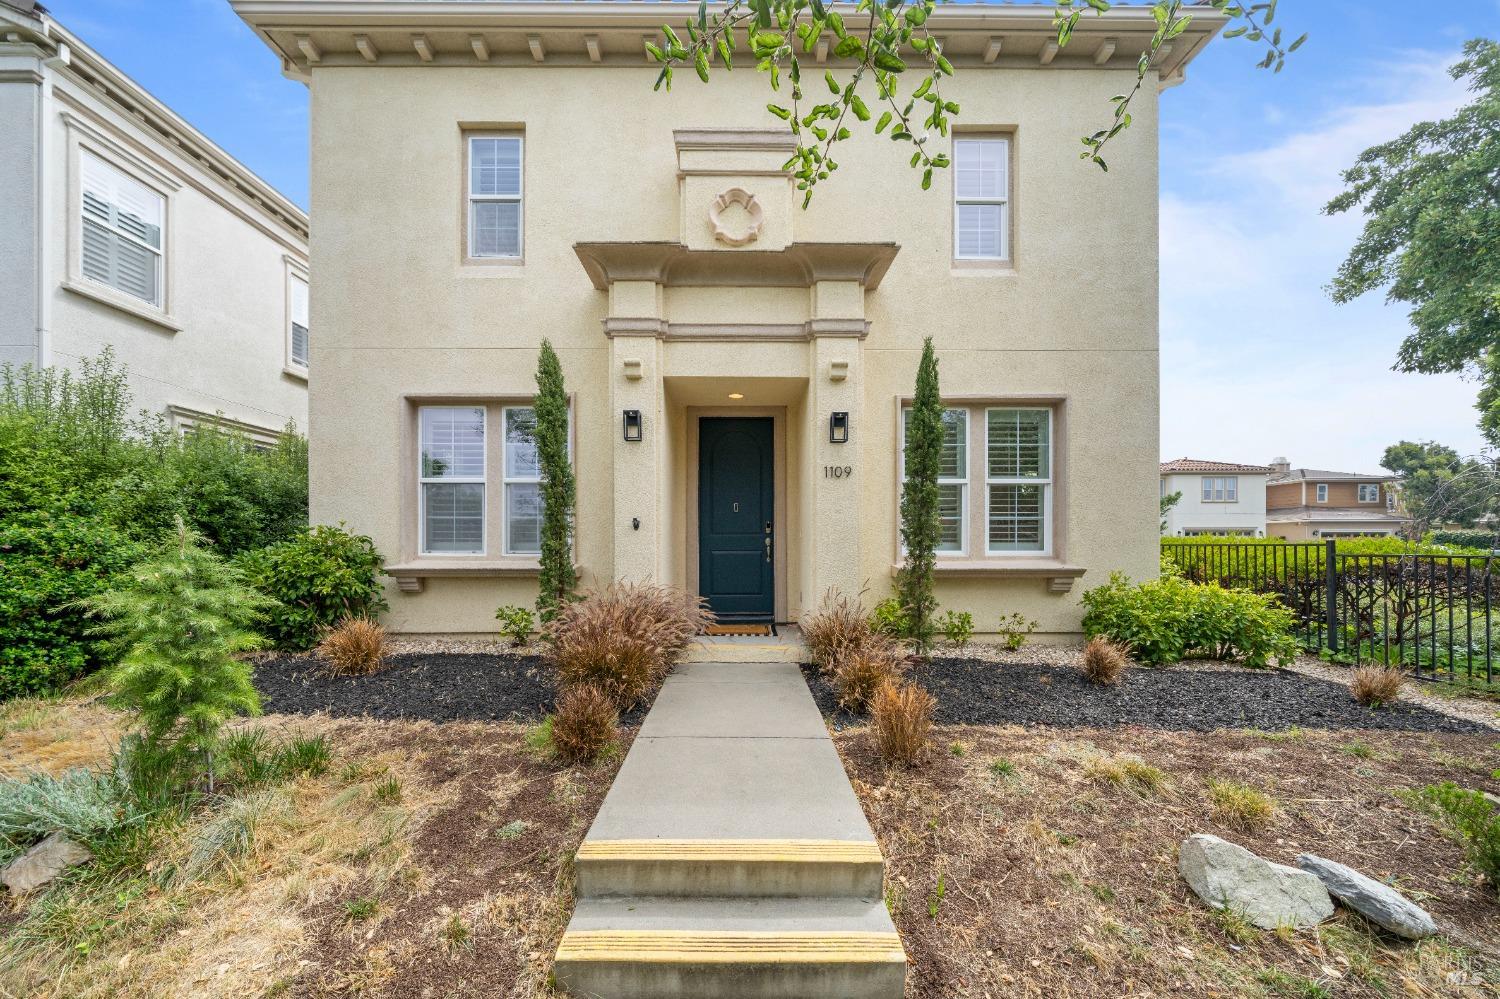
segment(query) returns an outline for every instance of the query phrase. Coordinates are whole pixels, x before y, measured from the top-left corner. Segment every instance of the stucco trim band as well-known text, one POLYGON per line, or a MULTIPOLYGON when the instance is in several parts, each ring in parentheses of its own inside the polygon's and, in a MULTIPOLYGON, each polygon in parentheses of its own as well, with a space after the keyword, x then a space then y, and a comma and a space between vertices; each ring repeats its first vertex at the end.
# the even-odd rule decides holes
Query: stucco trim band
POLYGON ((616 281, 647 281, 665 286, 778 287, 810 287, 822 281, 853 281, 868 290, 875 290, 901 248, 896 243, 795 243, 780 251, 740 250, 693 250, 677 242, 597 242, 574 244, 575 251, 596 289, 604 291, 616 281))

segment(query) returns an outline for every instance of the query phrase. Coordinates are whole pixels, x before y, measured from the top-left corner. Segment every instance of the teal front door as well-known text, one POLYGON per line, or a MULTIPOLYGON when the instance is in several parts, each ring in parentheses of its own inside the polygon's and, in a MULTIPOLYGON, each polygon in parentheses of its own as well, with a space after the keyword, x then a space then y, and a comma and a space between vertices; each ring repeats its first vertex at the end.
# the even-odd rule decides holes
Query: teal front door
POLYGON ((771 418, 707 418, 701 418, 699 440, 699 588, 713 612, 722 619, 771 620, 774 616, 774 463, 773 422, 771 418))

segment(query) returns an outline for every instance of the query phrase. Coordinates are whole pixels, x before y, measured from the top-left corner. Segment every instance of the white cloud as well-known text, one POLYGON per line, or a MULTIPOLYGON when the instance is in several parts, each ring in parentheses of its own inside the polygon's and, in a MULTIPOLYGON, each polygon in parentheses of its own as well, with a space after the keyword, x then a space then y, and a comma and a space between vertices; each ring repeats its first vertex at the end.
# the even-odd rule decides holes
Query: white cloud
POLYGON ((1423 376, 1391 372, 1397 346, 1408 331, 1405 306, 1386 306, 1377 293, 1348 306, 1334 305, 1323 290, 1360 230, 1361 216, 1323 217, 1319 210, 1341 187, 1339 175, 1364 148, 1395 137, 1416 121, 1446 116, 1465 99, 1465 91, 1443 71, 1453 58, 1424 53, 1394 66, 1374 67, 1384 89, 1350 84, 1349 93, 1376 95, 1364 103, 1351 103, 1261 149, 1209 157, 1200 170, 1174 176, 1169 162, 1161 209, 1162 261, 1162 455, 1256 462, 1284 453, 1297 465, 1355 470, 1375 468, 1385 446, 1400 439, 1438 439, 1468 453, 1481 447, 1472 406, 1476 388, 1455 376, 1423 376))

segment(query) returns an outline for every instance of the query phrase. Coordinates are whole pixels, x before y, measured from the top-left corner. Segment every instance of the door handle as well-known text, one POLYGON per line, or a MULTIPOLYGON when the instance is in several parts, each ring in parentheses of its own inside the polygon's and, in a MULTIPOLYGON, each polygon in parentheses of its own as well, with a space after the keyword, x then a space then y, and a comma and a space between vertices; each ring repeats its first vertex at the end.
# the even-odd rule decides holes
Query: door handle
POLYGON ((765 561, 769 564, 772 560, 772 540, 769 534, 764 539, 764 543, 765 561))

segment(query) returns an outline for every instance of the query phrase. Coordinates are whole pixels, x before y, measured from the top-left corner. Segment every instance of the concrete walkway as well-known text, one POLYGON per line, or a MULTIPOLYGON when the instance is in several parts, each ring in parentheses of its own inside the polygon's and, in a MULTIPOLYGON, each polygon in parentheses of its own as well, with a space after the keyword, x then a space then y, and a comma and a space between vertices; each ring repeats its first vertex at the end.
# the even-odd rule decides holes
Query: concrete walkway
POLYGON ((849 997, 895 999, 904 991, 905 956, 882 899, 883 862, 877 844, 805 683, 795 663, 684 663, 667 679, 577 855, 578 904, 556 955, 556 979, 577 997, 849 997))

